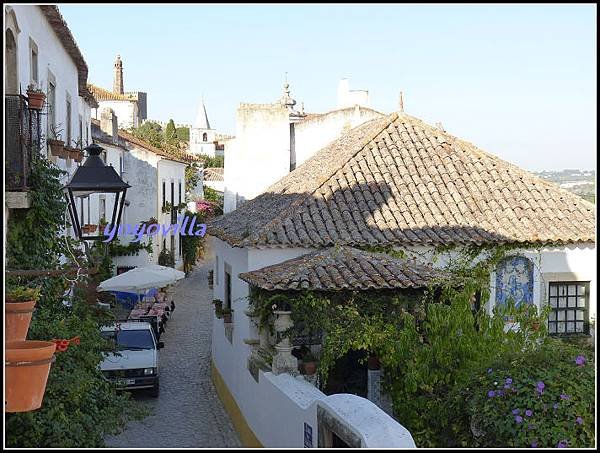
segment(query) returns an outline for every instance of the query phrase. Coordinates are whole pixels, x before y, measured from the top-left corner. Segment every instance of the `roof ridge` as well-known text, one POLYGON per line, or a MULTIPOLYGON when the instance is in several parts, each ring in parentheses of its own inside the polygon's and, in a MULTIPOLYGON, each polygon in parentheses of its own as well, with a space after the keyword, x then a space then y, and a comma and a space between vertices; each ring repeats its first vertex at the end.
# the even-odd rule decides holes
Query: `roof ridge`
MULTIPOLYGON (((336 174, 340 167, 336 167, 325 175, 320 177, 315 188, 311 191, 307 191, 300 194, 299 198, 293 201, 275 217, 270 221, 264 225, 255 233, 244 240, 243 242, 248 242, 258 239, 263 231, 271 227, 282 223, 284 217, 292 210, 300 206, 307 199, 311 197, 332 177, 336 174)), ((379 135, 384 130, 398 118, 398 113, 394 112, 389 115, 381 128, 374 129, 373 131, 361 139, 359 143, 351 148, 352 152, 345 156, 345 160, 344 165, 364 149, 364 147, 379 135)), ((340 141, 347 135, 352 133, 352 130, 334 140, 328 145, 318 151, 304 162, 288 176, 298 170, 303 166, 308 164, 322 154, 328 152, 329 148, 340 141)), ((354 132, 372 121, 381 121, 381 118, 377 118, 353 128, 354 132)), ((278 185, 279 181, 265 189, 265 193, 269 192, 271 188, 278 185)))

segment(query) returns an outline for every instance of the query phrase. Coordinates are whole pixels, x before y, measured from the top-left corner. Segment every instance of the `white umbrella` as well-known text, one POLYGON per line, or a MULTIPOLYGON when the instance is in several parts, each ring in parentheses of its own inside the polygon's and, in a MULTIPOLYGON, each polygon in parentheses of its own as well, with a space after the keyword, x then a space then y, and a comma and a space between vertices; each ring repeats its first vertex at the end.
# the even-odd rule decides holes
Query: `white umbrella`
POLYGON ((99 284, 97 290, 102 291, 138 292, 152 288, 161 288, 177 281, 185 277, 185 273, 172 268, 156 265, 148 265, 150 266, 138 267, 106 280, 99 284))

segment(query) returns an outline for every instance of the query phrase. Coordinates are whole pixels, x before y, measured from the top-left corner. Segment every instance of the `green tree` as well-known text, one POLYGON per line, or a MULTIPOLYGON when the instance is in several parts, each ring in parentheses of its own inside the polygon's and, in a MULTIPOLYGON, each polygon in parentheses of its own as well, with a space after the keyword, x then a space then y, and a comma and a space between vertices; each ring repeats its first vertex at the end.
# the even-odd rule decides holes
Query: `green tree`
POLYGON ((132 131, 133 135, 148 142, 154 146, 162 148, 164 144, 164 137, 163 133, 162 128, 159 124, 153 121, 147 121, 138 128, 134 128, 132 131))
POLYGON ((189 128, 185 127, 177 127, 176 130, 176 134, 179 141, 189 142, 189 128))
POLYGON ((177 143, 177 137, 175 124, 173 120, 174 119, 170 119, 166 126, 164 134, 165 138, 165 142, 169 144, 173 144, 177 143))

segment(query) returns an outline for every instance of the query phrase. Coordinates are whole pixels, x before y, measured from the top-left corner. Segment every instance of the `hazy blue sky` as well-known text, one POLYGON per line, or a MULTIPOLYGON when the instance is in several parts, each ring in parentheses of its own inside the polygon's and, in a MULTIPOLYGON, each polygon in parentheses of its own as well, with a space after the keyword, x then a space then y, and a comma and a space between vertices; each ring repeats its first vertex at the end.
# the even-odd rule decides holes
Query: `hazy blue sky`
POLYGON ((529 170, 594 167, 596 159, 596 5, 499 6, 403 5, 279 5, 222 5, 218 6, 190 5, 59 5, 88 63, 90 81, 106 88, 112 88, 112 66, 117 53, 123 60, 125 90, 148 91, 148 118, 193 123, 200 99, 204 95, 211 126, 222 132, 235 133, 235 111, 240 102, 268 103, 279 99, 286 70, 294 99, 304 102, 306 112, 322 112, 335 108, 337 83, 341 77, 349 77, 351 89, 369 89, 372 107, 387 113, 397 109, 399 91, 404 91, 405 111, 430 123, 441 121, 447 131, 529 170))

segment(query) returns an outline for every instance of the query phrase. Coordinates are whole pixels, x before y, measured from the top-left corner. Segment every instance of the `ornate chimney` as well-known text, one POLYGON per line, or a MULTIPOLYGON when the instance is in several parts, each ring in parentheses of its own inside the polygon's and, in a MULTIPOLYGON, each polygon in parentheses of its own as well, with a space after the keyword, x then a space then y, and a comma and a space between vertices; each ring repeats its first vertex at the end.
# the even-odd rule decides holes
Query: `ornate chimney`
POLYGON ((122 62, 119 55, 117 55, 116 60, 114 64, 114 70, 113 93, 124 94, 123 71, 122 62))

